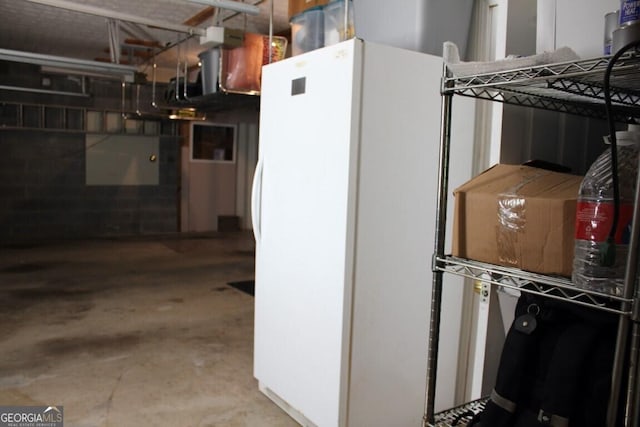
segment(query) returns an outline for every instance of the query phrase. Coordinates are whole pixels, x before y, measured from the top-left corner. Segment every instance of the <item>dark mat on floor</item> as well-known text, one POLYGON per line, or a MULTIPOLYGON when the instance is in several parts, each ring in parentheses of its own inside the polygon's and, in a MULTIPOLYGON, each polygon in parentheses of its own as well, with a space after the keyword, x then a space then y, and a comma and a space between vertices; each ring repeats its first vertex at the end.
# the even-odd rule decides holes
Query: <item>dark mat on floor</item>
POLYGON ((227 282, 228 285, 248 294, 254 296, 255 292, 255 281, 253 280, 247 280, 245 281, 227 282))

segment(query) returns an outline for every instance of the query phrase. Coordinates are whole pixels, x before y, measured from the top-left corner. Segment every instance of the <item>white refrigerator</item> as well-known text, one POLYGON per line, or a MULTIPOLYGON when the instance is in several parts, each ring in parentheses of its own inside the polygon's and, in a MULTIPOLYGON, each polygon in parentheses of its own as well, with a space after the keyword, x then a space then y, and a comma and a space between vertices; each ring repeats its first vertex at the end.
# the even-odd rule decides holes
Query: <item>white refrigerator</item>
MULTIPOLYGON (((252 191, 252 215, 256 242, 254 372, 261 390, 302 425, 325 427, 338 426, 421 426, 426 378, 428 327, 432 283, 431 260, 433 249, 440 124, 440 83, 443 61, 437 57, 354 39, 265 66, 261 94, 259 154, 252 191)), ((441 340, 438 386, 441 406, 453 404, 460 320, 443 313, 443 327, 452 331, 441 340)), ((444 303, 460 304, 461 289, 445 291, 444 303)), ((471 140, 472 126, 457 135, 471 140)), ((462 160, 470 163, 471 147, 462 160)))

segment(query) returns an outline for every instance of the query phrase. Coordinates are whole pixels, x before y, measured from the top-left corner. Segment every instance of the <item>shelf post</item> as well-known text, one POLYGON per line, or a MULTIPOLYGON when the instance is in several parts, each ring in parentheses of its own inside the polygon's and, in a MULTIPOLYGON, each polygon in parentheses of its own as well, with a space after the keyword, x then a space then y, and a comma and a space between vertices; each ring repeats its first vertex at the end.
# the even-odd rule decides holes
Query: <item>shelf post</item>
POLYGON ((640 338, 640 328, 638 323, 635 320, 632 325, 632 331, 629 355, 629 382, 627 388, 625 411, 625 426, 638 426, 640 419, 639 414, 640 408, 637 407, 638 400, 640 397, 640 375, 638 371, 640 338))
MULTIPOLYGON (((443 272, 438 270, 438 257, 444 256, 445 239, 446 235, 446 217, 449 169, 452 94, 444 93, 444 85, 443 87, 441 106, 440 147, 439 158, 438 195, 436 207, 436 218, 435 231, 434 254, 432 262, 433 277, 432 282, 432 294, 430 318, 428 355, 427 362, 427 378, 425 402, 425 412, 422 425, 426 426, 434 423, 434 409, 437 365, 441 312, 442 292, 443 272)), ((443 86, 447 75, 445 65, 443 73, 443 86)))
MULTIPOLYGON (((638 426, 638 409, 636 405, 638 381, 638 359, 640 344, 640 330, 638 322, 640 317, 636 287, 636 281, 638 257, 638 245, 640 241, 640 186, 640 169, 636 179, 636 186, 631 234, 628 246, 623 294, 624 298, 628 300, 634 299, 633 308, 625 301, 623 309, 632 309, 632 331, 629 346, 628 371, 628 380, 625 397, 624 426, 638 426)), ((620 319, 614 363, 614 370, 612 376, 612 392, 609 404, 608 425, 615 426, 619 397, 622 381, 622 373, 625 361, 626 345, 629 332, 629 318, 625 316, 620 319)))

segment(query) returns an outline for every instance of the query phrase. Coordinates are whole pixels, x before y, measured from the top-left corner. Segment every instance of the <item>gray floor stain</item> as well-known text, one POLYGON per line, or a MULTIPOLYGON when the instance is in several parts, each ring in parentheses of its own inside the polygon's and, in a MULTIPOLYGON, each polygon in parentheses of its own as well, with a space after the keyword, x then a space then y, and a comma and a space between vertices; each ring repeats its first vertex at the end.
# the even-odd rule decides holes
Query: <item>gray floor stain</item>
POLYGON ((139 344, 142 340, 142 332, 137 333, 110 335, 85 336, 58 338, 48 340, 41 342, 36 346, 37 350, 51 357, 56 357, 82 353, 88 353, 103 356, 107 354, 124 352, 139 344))
POLYGON ((3 405, 59 404, 65 406, 65 425, 101 427, 147 425, 162 427, 216 425, 225 426, 295 427, 296 423, 260 392, 253 374, 253 299, 233 290, 227 283, 246 279, 254 274, 254 241, 249 232, 223 235, 176 238, 108 239, 27 245, 1 250, 0 255, 0 401, 3 405))

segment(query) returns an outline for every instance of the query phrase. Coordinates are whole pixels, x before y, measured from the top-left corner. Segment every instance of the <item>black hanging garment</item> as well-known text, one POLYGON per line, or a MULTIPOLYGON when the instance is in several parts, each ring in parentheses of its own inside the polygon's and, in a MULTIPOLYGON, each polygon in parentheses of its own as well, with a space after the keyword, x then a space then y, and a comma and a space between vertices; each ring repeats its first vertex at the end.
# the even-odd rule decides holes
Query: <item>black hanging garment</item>
POLYGON ((516 308, 515 319, 507 335, 502 352, 495 386, 484 410, 471 421, 469 427, 603 427, 606 423, 606 415, 610 391, 612 367, 617 327, 617 315, 565 302, 523 293, 519 299, 516 308))

